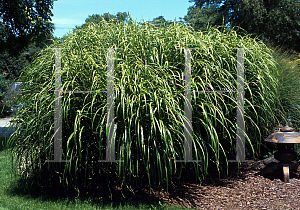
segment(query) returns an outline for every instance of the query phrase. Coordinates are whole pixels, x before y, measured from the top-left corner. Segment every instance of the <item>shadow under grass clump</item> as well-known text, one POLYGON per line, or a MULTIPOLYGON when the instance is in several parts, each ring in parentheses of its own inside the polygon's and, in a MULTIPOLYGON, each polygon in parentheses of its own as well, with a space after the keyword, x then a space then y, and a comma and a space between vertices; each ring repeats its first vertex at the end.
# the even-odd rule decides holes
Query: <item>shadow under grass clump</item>
POLYGON ((6 139, 8 139, 4 137, 0 137, 0 151, 2 151, 6 149, 6 139))
MULTIPOLYGON (((13 182, 7 192, 10 196, 24 196, 30 198, 39 199, 42 201, 54 201, 52 202, 65 201, 72 202, 76 200, 84 201, 89 200, 93 206, 102 207, 109 206, 115 208, 127 205, 139 209, 141 205, 155 208, 156 209, 165 209, 166 204, 162 204, 162 200, 160 199, 159 192, 166 189, 166 182, 156 187, 154 182, 150 183, 152 187, 151 191, 146 179, 139 187, 132 188, 132 190, 118 186, 115 178, 112 175, 107 183, 104 176, 98 179, 99 180, 94 179, 78 185, 81 194, 78 197, 76 192, 71 189, 65 190, 61 185, 49 184, 45 187, 36 184, 34 176, 23 179, 19 179, 13 182)), ((169 194, 171 198, 179 194, 184 194, 185 189, 184 185, 189 184, 199 184, 199 183, 192 174, 192 170, 191 167, 183 166, 182 180, 178 178, 173 181, 172 186, 169 186, 169 194)), ((176 205, 175 209, 186 209, 185 207, 176 205)))
POLYGON ((57 200, 61 198, 66 198, 70 196, 70 193, 68 196, 65 192, 63 188, 59 186, 53 187, 46 187, 44 188, 35 184, 34 185, 33 177, 29 177, 26 179, 18 179, 12 182, 10 187, 7 192, 9 194, 13 196, 21 196, 28 195, 33 198, 43 197, 43 198, 47 199, 52 198, 50 199, 54 201, 57 200))
MULTIPOLYGON (((140 209, 141 205, 147 208, 162 209, 166 209, 167 204, 162 204, 158 196, 153 193, 148 191, 149 187, 148 185, 144 185, 144 188, 137 188, 131 191, 127 190, 121 191, 119 187, 113 185, 108 188, 108 185, 102 182, 90 182, 85 184, 79 185, 82 193, 80 196, 76 196, 76 193, 72 193, 70 189, 66 194, 63 188, 58 186, 52 187, 47 187, 43 188, 34 184, 31 186, 27 183, 32 183, 32 178, 29 177, 26 181, 21 179, 13 182, 10 187, 6 193, 11 196, 20 196, 25 197, 31 199, 37 199, 37 198, 41 201, 64 202, 67 205, 79 201, 83 203, 88 200, 92 206, 96 206, 102 208, 108 207, 112 208, 117 209, 123 206, 130 206, 131 208, 140 209)), ((180 209, 186 209, 185 207, 173 206, 173 208, 180 209)), ((170 192, 171 195, 175 191, 174 188, 170 192)))

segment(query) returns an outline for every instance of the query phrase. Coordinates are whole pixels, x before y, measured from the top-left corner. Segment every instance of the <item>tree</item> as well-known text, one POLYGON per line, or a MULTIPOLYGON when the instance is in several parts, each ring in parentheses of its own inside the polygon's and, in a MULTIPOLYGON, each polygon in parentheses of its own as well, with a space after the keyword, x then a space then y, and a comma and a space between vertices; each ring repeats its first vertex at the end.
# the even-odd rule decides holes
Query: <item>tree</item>
MULTIPOLYGON (((152 24, 152 26, 151 27, 156 29, 162 27, 167 27, 173 24, 175 22, 173 21, 169 21, 165 20, 164 16, 159 16, 155 18, 151 21, 147 21, 147 22, 152 24)), ((176 22, 182 23, 186 22, 182 20, 184 19, 180 17, 179 19, 181 20, 176 22)))
POLYGON ((222 25, 223 23, 228 23, 231 28, 235 28, 236 32, 241 32, 240 28, 245 29, 246 31, 254 36, 259 36, 263 41, 273 43, 277 45, 280 45, 284 48, 288 48, 293 49, 299 52, 300 50, 300 4, 299 0, 224 0, 190 0, 190 2, 195 2, 195 5, 189 8, 188 14, 183 18, 190 23, 195 30, 203 30, 209 22, 211 26, 218 25, 222 25))
POLYGON ((0 55, 0 74, 4 73, 2 72, 6 72, 8 73, 7 78, 14 81, 19 78, 21 72, 23 68, 30 64, 31 57, 30 53, 26 54, 22 54, 16 58, 11 56, 7 53, 3 53, 1 54, 0 55))
POLYGON ((108 22, 111 22, 116 23, 117 21, 124 22, 128 22, 131 18, 129 14, 130 13, 123 12, 125 13, 118 12, 115 16, 108 13, 104 13, 103 15, 95 14, 94 14, 90 16, 86 19, 84 24, 80 26, 76 26, 76 29, 79 29, 87 27, 88 24, 91 23, 100 24, 101 26, 101 21, 104 20, 108 22))
POLYGON ((155 27, 170 26, 168 25, 172 24, 172 21, 166 21, 164 17, 163 16, 159 16, 159 17, 153 19, 153 21, 149 21, 155 25, 155 27))
POLYGON ((217 14, 219 14, 220 10, 218 7, 217 3, 213 3, 209 4, 204 2, 200 4, 200 2, 197 2, 194 6, 190 7, 188 13, 183 19, 187 22, 197 31, 203 31, 207 30, 210 26, 219 24, 218 18, 221 16, 217 14))
POLYGON ((53 0, 0 0, 0 15, 1 13, 0 22, 0 52, 6 51, 11 55, 18 56, 22 50, 28 47, 29 43, 35 43, 39 45, 51 35, 54 29, 54 24, 50 22, 53 15, 51 11, 53 7, 53 0))
POLYGON ((54 38, 52 34, 45 35, 45 39, 38 42, 29 41, 28 48, 24 49, 19 55, 12 55, 7 52, 3 51, 5 52, 0 53, 0 74, 4 72, 7 72, 8 74, 7 78, 13 81, 17 81, 19 77, 22 70, 28 65, 29 65, 34 55, 43 49, 46 45, 48 46, 53 43, 54 38))
MULTIPOLYGON (((130 21, 133 21, 129 13, 123 12, 125 13, 118 12, 115 16, 108 13, 104 13, 103 15, 95 14, 94 14, 90 16, 86 19, 84 24, 80 26, 76 26, 75 29, 81 29, 87 27, 89 23, 101 24, 101 21, 106 20, 104 21, 115 23, 118 21, 128 23, 130 23, 130 21)), ((172 21, 166 21, 164 17, 162 16, 158 16, 160 17, 155 18, 151 21, 148 21, 154 25, 153 27, 161 27, 166 26, 166 27, 172 24, 174 22, 172 21)), ((182 22, 184 21, 180 21, 178 22, 182 22)))

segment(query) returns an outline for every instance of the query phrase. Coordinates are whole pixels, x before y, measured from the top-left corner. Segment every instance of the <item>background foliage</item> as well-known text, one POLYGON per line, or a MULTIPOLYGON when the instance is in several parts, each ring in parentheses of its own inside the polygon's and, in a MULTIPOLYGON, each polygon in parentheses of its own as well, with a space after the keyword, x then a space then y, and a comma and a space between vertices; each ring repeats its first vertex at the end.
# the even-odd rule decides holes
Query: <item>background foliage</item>
POLYGON ((299 0, 238 0, 190 0, 190 2, 196 3, 188 9, 188 14, 183 18, 196 30, 206 30, 208 25, 213 26, 225 24, 234 29, 238 32, 241 28, 254 36, 257 36, 267 44, 271 43, 277 45, 284 47, 285 50, 292 49, 300 53, 300 4, 299 0))
POLYGON ((39 44, 43 42, 50 35, 51 35, 54 29, 54 24, 50 22, 53 15, 51 11, 53 7, 53 0, 2 0, 0 3, 0 14, 2 15, 0 21, 0 52, 8 52, 10 55, 17 56, 25 49, 27 48, 29 44, 35 42, 39 44))

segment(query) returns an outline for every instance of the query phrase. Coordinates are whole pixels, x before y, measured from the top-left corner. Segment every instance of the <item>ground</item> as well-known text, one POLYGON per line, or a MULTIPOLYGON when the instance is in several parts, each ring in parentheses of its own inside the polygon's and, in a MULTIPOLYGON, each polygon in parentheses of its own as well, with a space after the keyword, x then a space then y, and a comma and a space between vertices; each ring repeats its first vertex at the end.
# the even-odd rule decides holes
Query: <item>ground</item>
MULTIPOLYGON (((283 182, 280 171, 271 175, 270 177, 264 177, 260 175, 260 171, 251 169, 252 162, 241 163, 240 171, 237 170, 237 163, 229 163, 229 175, 228 179, 215 179, 215 184, 209 183, 203 185, 191 183, 186 183, 180 186, 177 186, 167 193, 165 190, 154 191, 149 194, 149 189, 144 189, 136 190, 134 194, 130 193, 124 194, 125 198, 122 195, 118 190, 114 191, 116 193, 113 198, 113 200, 123 198, 122 200, 142 200, 147 203, 157 202, 166 203, 173 205, 182 205, 189 208, 196 209, 300 209, 300 204, 299 200, 300 194, 300 177, 299 173, 292 173, 289 185, 283 182)), ((109 199, 110 193, 102 191, 102 196, 98 195, 98 199, 101 200, 109 199)))

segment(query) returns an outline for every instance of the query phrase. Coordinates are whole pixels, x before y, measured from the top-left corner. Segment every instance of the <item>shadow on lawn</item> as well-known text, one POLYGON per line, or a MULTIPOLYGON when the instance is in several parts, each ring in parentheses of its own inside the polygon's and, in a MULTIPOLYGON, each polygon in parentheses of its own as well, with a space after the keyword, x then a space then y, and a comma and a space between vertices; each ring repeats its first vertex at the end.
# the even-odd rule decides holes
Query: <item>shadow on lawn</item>
MULTIPOLYGON (((67 204, 71 202, 74 203, 75 200, 79 200, 83 202, 90 199, 92 206, 102 207, 102 208, 106 207, 120 208, 120 204, 122 206, 129 205, 138 209, 143 205, 150 207, 154 206, 157 209, 164 209, 163 201, 159 198, 161 198, 158 192, 160 192, 161 188, 159 188, 150 192, 149 189, 149 185, 144 185, 143 187, 135 188, 132 192, 123 188, 123 191, 115 184, 117 182, 114 180, 109 181, 110 187, 105 183, 98 181, 88 183, 80 185, 81 193, 79 197, 69 192, 65 192, 63 188, 57 186, 50 188, 45 188, 38 186, 32 186, 27 183, 32 183, 33 178, 28 178, 27 181, 20 179, 12 183, 12 184, 6 193, 11 196, 24 196, 35 199, 37 198, 43 201, 51 201, 55 202, 59 201, 63 201, 67 204)), ((178 181, 174 181, 174 186, 169 188, 170 197, 175 197, 179 194, 184 194, 184 191, 178 181)), ((186 177, 191 183, 192 177, 186 177)), ((186 209, 183 206, 182 209, 186 209)), ((176 205, 180 208, 180 206, 176 205)))
POLYGON ((2 151, 6 149, 5 146, 6 146, 6 142, 7 138, 3 137, 0 137, 0 151, 2 151))
MULTIPOLYGON (((32 183, 33 178, 28 178, 28 182, 20 180, 16 181, 9 189, 7 193, 12 196, 27 196, 34 199, 38 198, 44 201, 50 200, 55 202, 60 201, 65 201, 67 204, 76 200, 80 200, 83 202, 90 199, 92 206, 102 207, 106 207, 120 208, 120 206, 129 205, 138 209, 141 205, 154 206, 158 209, 162 209, 165 207, 159 205, 159 201, 162 203, 167 203, 173 205, 183 204, 186 208, 190 205, 195 206, 203 197, 196 192, 199 187, 199 181, 197 182, 191 170, 188 166, 183 171, 183 179, 180 183, 178 179, 173 181, 173 185, 169 186, 169 193, 159 188, 150 192, 148 184, 140 185, 140 188, 135 188, 132 192, 126 189, 120 190, 119 186, 116 186, 116 181, 112 177, 110 181, 109 180, 110 188, 108 187, 107 183, 103 183, 104 178, 97 181, 90 182, 85 184, 83 182, 80 187, 79 185, 81 193, 79 197, 71 193, 65 192, 63 188, 54 185, 52 188, 45 188, 38 186, 31 186, 26 183, 32 183)), ((237 163, 229 163, 229 172, 228 181, 225 176, 219 179, 216 171, 209 171, 212 177, 206 181, 203 185, 221 186, 225 186, 231 181, 245 178, 245 172, 249 170, 249 163, 242 163, 240 170, 238 170, 237 163)), ((162 189, 166 189, 166 185, 164 185, 162 189)))

